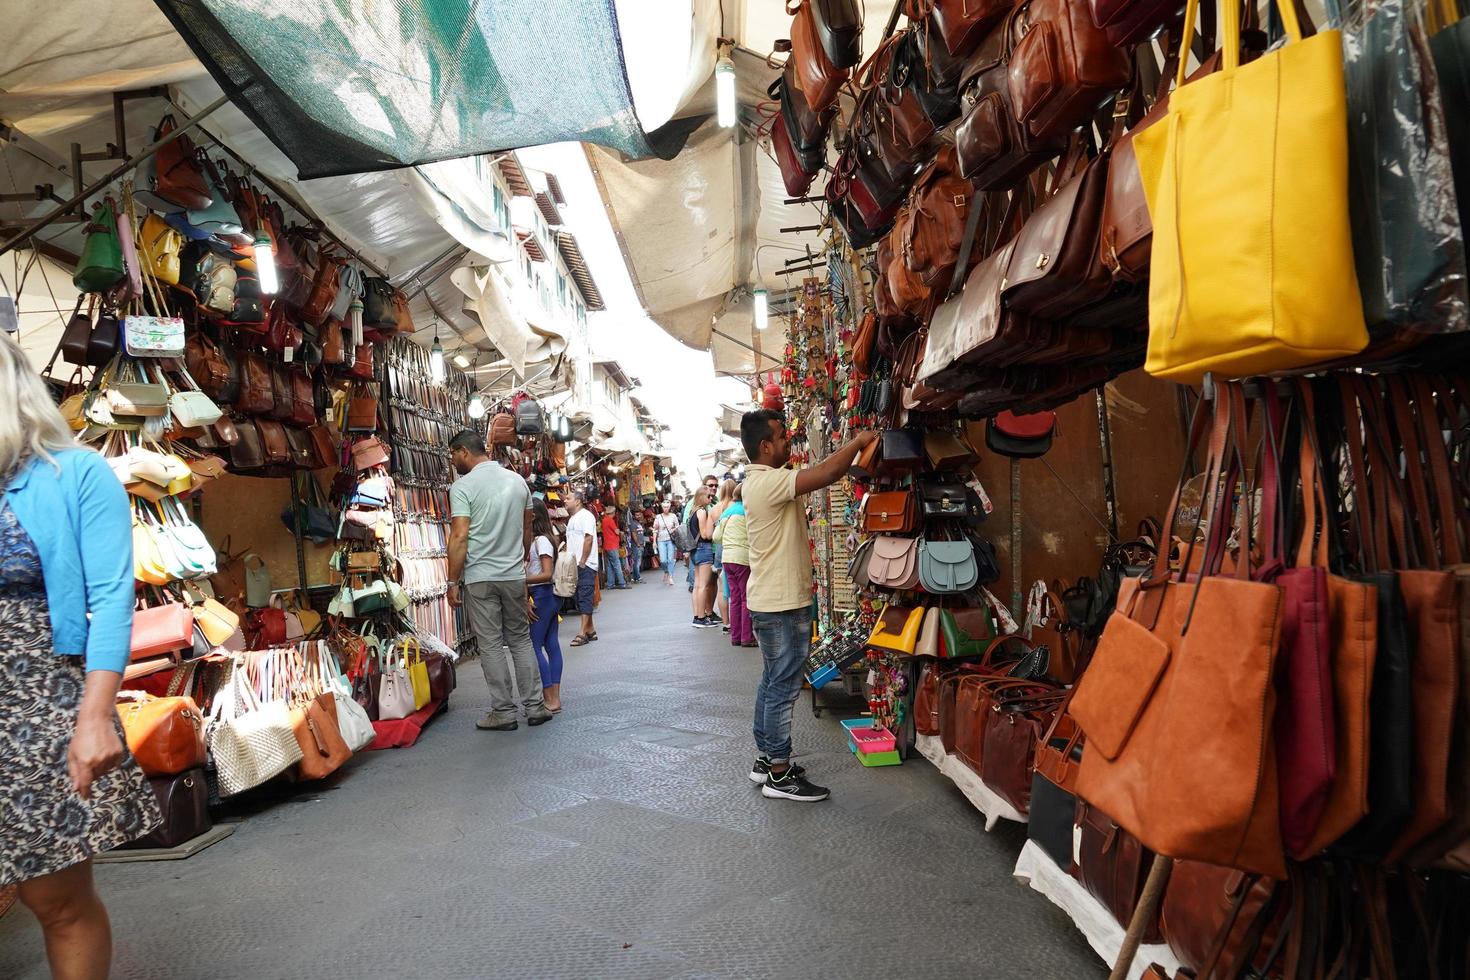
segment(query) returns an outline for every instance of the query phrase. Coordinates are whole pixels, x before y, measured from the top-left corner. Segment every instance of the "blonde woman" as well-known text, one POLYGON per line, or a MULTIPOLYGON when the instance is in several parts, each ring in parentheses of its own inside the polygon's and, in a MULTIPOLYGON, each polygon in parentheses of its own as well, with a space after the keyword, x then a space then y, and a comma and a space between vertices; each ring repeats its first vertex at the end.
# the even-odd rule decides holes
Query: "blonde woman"
POLYGON ((702 487, 695 493, 690 512, 697 522, 698 540, 695 549, 689 560, 694 571, 693 614, 692 626, 696 628, 717 628, 721 623, 713 616, 714 596, 714 560, 713 535, 715 524, 713 513, 713 495, 708 488, 702 487))
POLYGON ((109 917, 94 887, 91 856, 149 833, 162 821, 156 799, 126 748, 114 703, 129 655, 134 590, 130 506, 122 486, 101 456, 77 445, 41 381, 11 338, 0 335, 0 464, 4 493, 0 509, 0 687, 5 697, 0 726, 0 886, 17 884, 19 898, 41 923, 52 976, 74 980, 107 977, 112 950, 109 917))
MULTIPOLYGON (((724 632, 730 632, 729 597, 729 586, 723 565, 723 550, 718 534, 713 534, 715 586, 719 615, 724 632)), ((726 478, 720 485, 718 500, 714 509, 714 519, 716 531, 724 515, 734 502, 738 485, 734 479, 726 478)))

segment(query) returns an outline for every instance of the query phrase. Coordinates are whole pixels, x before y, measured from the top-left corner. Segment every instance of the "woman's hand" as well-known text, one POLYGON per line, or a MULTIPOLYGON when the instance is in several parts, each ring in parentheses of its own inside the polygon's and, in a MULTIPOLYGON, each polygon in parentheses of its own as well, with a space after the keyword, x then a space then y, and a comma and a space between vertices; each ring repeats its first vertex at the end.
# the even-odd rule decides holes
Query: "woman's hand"
POLYGON ((537 622, 537 618, 534 599, 528 595, 526 599, 527 605, 528 621, 533 624, 537 622))
POLYGON ((73 787, 82 799, 89 799, 92 785, 96 779, 118 767, 125 757, 125 748, 117 733, 114 717, 110 715, 84 711, 78 718, 76 729, 70 744, 68 755, 68 769, 73 787))

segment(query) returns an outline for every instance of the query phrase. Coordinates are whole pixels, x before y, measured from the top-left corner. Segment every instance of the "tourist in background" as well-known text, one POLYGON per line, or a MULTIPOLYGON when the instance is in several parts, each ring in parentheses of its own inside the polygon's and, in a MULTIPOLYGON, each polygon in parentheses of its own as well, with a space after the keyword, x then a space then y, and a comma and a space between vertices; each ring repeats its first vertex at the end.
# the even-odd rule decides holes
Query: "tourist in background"
MULTIPOLYGON (((724 631, 730 631, 728 589, 723 568, 723 555, 719 537, 713 537, 715 589, 717 609, 716 618, 722 621, 724 631)), ((729 506, 734 502, 737 485, 736 481, 727 477, 719 486, 719 494, 713 514, 716 528, 729 506)))
POLYGON ((526 579, 529 590, 532 645, 537 658, 547 710, 555 714, 561 711, 560 689, 563 666, 563 656, 559 641, 560 609, 562 600, 555 594, 553 582, 555 561, 560 542, 551 520, 545 500, 534 499, 532 510, 532 542, 528 547, 526 561, 526 579))
POLYGON ((630 504, 627 511, 625 524, 627 536, 629 561, 629 576, 632 583, 641 584, 641 577, 645 539, 645 534, 641 519, 641 514, 636 505, 630 504))
POLYGON ((679 519, 673 509, 673 502, 665 498, 660 504, 660 511, 653 519, 653 532, 665 585, 670 586, 674 585, 673 570, 676 563, 676 547, 672 537, 672 532, 678 525, 679 519))
POLYGON ((585 491, 573 489, 566 495, 569 514, 566 530, 566 546, 578 563, 578 575, 575 604, 581 616, 581 628, 569 646, 579 647, 598 639, 593 619, 594 595, 597 579, 599 555, 597 523, 585 502, 585 491))
POLYGON ((615 505, 604 509, 600 524, 602 540, 604 577, 604 587, 610 589, 624 589, 628 587, 624 575, 621 551, 621 534, 615 505))
POLYGON ((714 560, 713 533, 715 524, 713 493, 703 486, 695 495, 691 515, 697 534, 697 543, 690 562, 695 574, 695 584, 692 601, 694 614, 692 624, 696 628, 717 628, 721 621, 713 614, 714 596, 714 560))
POLYGON ((722 546, 725 583, 728 587, 728 623, 733 647, 757 647, 747 603, 747 588, 750 571, 749 563, 747 519, 743 499, 743 485, 737 485, 733 500, 723 513, 716 531, 716 540, 722 546))
POLYGON ((129 657, 134 597, 131 511, 127 495, 102 456, 78 446, 40 379, 12 339, 0 336, 0 485, 0 679, 5 701, 0 721, 0 886, 18 885, 18 898, 39 920, 53 977, 105 979, 111 970, 112 940, 108 913, 94 886, 92 856, 150 833, 162 820, 156 797, 127 748, 114 704, 129 657))

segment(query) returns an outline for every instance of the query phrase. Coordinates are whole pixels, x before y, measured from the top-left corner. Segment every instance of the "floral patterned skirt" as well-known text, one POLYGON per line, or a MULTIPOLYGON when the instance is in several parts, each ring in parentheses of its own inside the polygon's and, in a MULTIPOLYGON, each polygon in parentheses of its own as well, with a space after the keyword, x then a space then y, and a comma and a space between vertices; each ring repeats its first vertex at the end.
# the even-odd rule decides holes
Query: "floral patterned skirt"
POLYGON ((154 793, 130 753, 118 768, 95 780, 88 800, 81 799, 71 787, 67 758, 83 690, 84 672, 82 657, 59 657, 52 652, 49 616, 44 592, 0 586, 0 887, 59 871, 152 831, 162 820, 154 793))

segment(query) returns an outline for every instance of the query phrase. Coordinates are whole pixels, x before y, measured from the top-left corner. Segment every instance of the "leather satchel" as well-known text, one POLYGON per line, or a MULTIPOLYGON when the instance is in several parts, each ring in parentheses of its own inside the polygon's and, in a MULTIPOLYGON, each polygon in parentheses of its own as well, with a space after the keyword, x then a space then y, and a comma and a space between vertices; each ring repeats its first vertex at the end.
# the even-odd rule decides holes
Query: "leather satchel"
POLYGON ((1105 33, 1110 44, 1122 49, 1145 40, 1159 29, 1175 19, 1185 5, 1181 0, 1088 0, 1093 23, 1105 33))
POLYGON ((378 401, 368 385, 359 385, 354 389, 349 401, 346 422, 347 432, 375 432, 378 426, 378 401))
POLYGON ((158 803, 163 822, 151 833, 117 846, 119 850, 168 849, 177 847, 200 836, 212 828, 208 810, 209 793, 204 769, 196 767, 174 775, 147 777, 150 787, 158 803))
POLYGON ((1035 133, 1015 112, 1015 99, 1010 81, 1013 48, 1026 34, 1025 6, 1017 7, 987 35, 965 67, 959 86, 963 119, 954 133, 961 175, 973 180, 980 191, 1012 188, 1040 164, 1058 155, 1065 147, 1068 134, 1055 132, 1035 133))
POLYGON ((993 641, 999 636, 993 612, 987 606, 943 610, 941 614, 942 657, 952 659, 979 657, 985 655, 993 641))
POLYGON ((877 464, 879 475, 894 476, 912 472, 920 468, 924 461, 921 437, 917 431, 906 429, 889 429, 880 433, 879 443, 881 447, 877 464))
POLYGON ((1110 274, 1098 255, 1101 213, 1107 185, 1108 157, 1106 151, 1087 163, 1079 150, 1057 170, 1057 185, 1027 219, 1017 237, 1002 294, 1005 302, 1012 310, 1034 317, 1065 321, 1072 314, 1106 298, 1113 287, 1110 274))
POLYGON ((909 490, 895 490, 869 494, 864 498, 862 522, 863 531, 870 533, 905 533, 917 530, 920 523, 919 505, 916 492, 909 490))
POLYGON ((240 351, 237 355, 240 380, 239 394, 235 402, 235 408, 242 413, 253 415, 267 415, 274 409, 274 390, 271 367, 261 354, 251 351, 240 351))
POLYGON ((874 538, 866 568, 867 579, 872 586, 899 591, 911 590, 918 585, 918 539, 881 535, 874 538))
POLYGON ((916 734, 928 737, 937 737, 940 733, 939 667, 936 663, 926 662, 921 669, 915 689, 913 716, 916 734))
POLYGON ((230 380, 230 366, 213 341, 197 329, 189 332, 185 344, 185 363, 187 371, 201 390, 217 401, 232 401, 226 395, 226 388, 230 380))
POLYGON ((784 188, 788 196, 798 198, 806 195, 816 174, 824 161, 819 152, 803 154, 795 145, 789 133, 787 121, 783 116, 777 116, 771 129, 772 150, 782 177, 784 188))
POLYGON ((851 68, 861 60, 864 16, 861 0, 801 0, 803 6, 809 8, 815 33, 828 60, 838 69, 851 68))
MULTIPOLYGON (((931 468, 936 471, 968 471, 978 460, 978 456, 970 445, 954 433, 940 430, 931 430, 924 434, 924 450, 931 468)), ((928 496, 926 492, 926 513, 928 496)))
POLYGON ((986 37, 986 32, 1009 13, 1013 5, 1009 0, 908 0, 907 13, 911 20, 917 22, 927 17, 930 25, 941 39, 946 50, 953 56, 968 55, 986 37))
POLYGON ((290 367, 281 363, 272 363, 270 367, 272 395, 272 406, 269 416, 274 419, 285 421, 290 419, 293 413, 293 400, 290 367))
POLYGON ((314 280, 306 300, 301 309, 302 319, 314 326, 321 326, 336 303, 337 293, 341 283, 341 272, 344 262, 334 256, 326 254, 324 250, 318 253, 318 264, 314 280))
POLYGON ((924 607, 901 607, 889 604, 879 616, 867 641, 868 647, 900 654, 913 655, 926 611, 924 607))
MULTIPOLYGON (((135 196, 145 206, 163 213, 203 209, 210 206, 212 198, 203 173, 197 162, 196 149, 188 134, 174 138, 163 144, 150 160, 139 168, 139 178, 135 196)), ((171 113, 161 119, 153 134, 155 143, 179 127, 171 113)))
POLYGON ((1022 815, 1029 815, 1033 767, 1036 748, 1066 695, 1043 685, 1002 688, 993 695, 991 712, 986 716, 981 778, 988 788, 1022 815))
POLYGON ((287 372, 290 411, 286 420, 297 426, 305 427, 314 424, 317 420, 315 405, 315 395, 310 372, 303 368, 291 368, 287 372))
POLYGON ((1076 127, 1086 122, 1108 97, 1129 83, 1133 70, 1127 54, 1109 41, 1107 34, 1093 23, 1088 0, 1029 0, 1017 9, 1024 33, 1013 48, 1009 69, 1013 118, 1025 126, 1028 133, 1037 138, 1066 138, 1076 127))
POLYGON ((253 420, 255 429, 258 431, 264 456, 264 465, 271 466, 288 464, 291 460, 290 444, 287 439, 285 427, 278 420, 262 417, 258 417, 253 420))
POLYGON ((979 571, 973 546, 968 538, 955 541, 938 540, 934 541, 924 540, 920 542, 918 559, 920 583, 926 591, 932 594, 954 594, 968 592, 979 584, 979 571))
POLYGON ((904 266, 929 290, 946 288, 954 273, 962 246, 970 208, 981 206, 970 182, 958 175, 956 157, 952 147, 945 147, 918 178, 907 206, 895 225, 893 233, 898 243, 898 253, 904 266))
POLYGON ((836 66, 827 55, 819 39, 811 4, 803 3, 796 13, 791 26, 791 59, 795 62, 796 76, 805 99, 813 112, 823 112, 833 105, 842 86, 849 78, 849 68, 836 66))
MULTIPOLYGON (((1100 809, 1080 796, 1077 800, 1076 827, 1076 876, 1083 886, 1112 916, 1115 922, 1125 929, 1129 927, 1155 856, 1135 837, 1100 809)), ((1145 927, 1143 942, 1156 944, 1160 939, 1158 918, 1154 917, 1145 927)), ((1090 742, 1083 756, 1084 762, 1094 750, 1090 742)))
POLYGON ((82 304, 88 300, 87 294, 79 294, 72 314, 64 327, 58 348, 66 362, 78 366, 86 365, 89 340, 93 329, 92 307, 90 303, 86 315, 82 311, 82 304))
POLYGON ((229 456, 232 471, 248 471, 258 469, 266 465, 265 449, 260 431, 252 420, 243 423, 237 427, 237 440, 230 448, 229 456))
POLYGON ((119 701, 116 707, 123 729, 128 748, 145 774, 149 776, 169 776, 204 765, 206 756, 204 718, 191 697, 155 697, 140 694, 136 699, 119 701))

